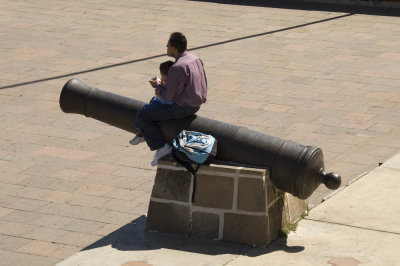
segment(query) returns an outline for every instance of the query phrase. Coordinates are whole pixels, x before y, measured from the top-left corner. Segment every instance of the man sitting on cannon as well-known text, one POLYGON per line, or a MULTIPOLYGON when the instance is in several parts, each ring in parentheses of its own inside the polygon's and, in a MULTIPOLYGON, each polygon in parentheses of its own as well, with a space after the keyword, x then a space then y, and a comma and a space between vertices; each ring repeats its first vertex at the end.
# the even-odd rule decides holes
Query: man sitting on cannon
POLYGON ((186 37, 182 33, 176 32, 171 34, 167 44, 167 55, 176 59, 175 63, 171 67, 168 72, 168 82, 162 85, 157 79, 148 81, 155 90, 155 95, 165 100, 174 102, 171 104, 159 104, 155 105, 147 104, 136 114, 135 127, 140 130, 150 150, 157 150, 152 163, 153 166, 157 165, 158 159, 171 152, 172 147, 167 142, 157 124, 158 121, 161 121, 186 117, 193 115, 200 109, 200 105, 206 102, 207 98, 207 80, 202 61, 196 56, 187 52, 187 42, 186 37))

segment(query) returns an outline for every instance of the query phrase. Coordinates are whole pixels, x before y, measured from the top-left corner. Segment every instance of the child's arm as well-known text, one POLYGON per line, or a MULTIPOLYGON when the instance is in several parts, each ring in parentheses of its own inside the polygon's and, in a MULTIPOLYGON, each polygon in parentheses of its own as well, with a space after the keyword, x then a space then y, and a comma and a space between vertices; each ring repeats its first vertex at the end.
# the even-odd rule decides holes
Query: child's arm
POLYGON ((160 95, 160 94, 156 88, 155 89, 155 96, 159 97, 161 100, 162 98, 160 95))

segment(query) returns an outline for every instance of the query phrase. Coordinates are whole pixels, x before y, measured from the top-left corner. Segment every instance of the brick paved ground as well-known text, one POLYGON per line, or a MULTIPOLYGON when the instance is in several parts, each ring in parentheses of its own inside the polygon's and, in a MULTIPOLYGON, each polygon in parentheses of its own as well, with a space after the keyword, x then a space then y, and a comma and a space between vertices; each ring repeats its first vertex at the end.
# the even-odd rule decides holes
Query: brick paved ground
MULTIPOLYGON (((132 147, 128 145, 130 134, 85 117, 61 113, 58 104, 59 93, 66 81, 73 76, 93 86, 144 101, 149 100, 153 93, 146 80, 157 72, 158 64, 165 60, 165 45, 171 31, 182 31, 187 35, 190 49, 203 59, 209 80, 209 102, 200 110, 200 115, 240 125, 275 136, 321 147, 325 153, 327 170, 342 173, 344 185, 360 174, 373 168, 400 150, 400 18, 391 16, 376 16, 333 12, 230 5, 178 0, 97 1, 91 0, 67 1, 0 1, 0 130, 0 265, 52 265, 138 217, 146 213, 155 171, 149 164, 152 157, 146 146, 132 147), (67 77, 63 75, 104 67, 109 67, 67 77), (124 62, 132 63, 111 67, 124 62)), ((321 187, 310 200, 312 204, 318 203, 328 192, 321 187)))

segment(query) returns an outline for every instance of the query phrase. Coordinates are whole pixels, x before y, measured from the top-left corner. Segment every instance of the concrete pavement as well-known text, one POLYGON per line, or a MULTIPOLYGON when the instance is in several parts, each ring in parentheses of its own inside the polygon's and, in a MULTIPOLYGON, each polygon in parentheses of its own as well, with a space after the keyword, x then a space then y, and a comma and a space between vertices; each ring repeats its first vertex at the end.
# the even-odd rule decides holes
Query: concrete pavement
MULTIPOLYGON (((311 9, 286 6, 268 6, 260 1, 253 5, 220 4, 216 2, 142 0, 110 2, 93 0, 73 1, 10 1, 0 0, 0 146, 0 265, 53 265, 146 214, 155 171, 149 164, 152 157, 146 146, 129 147, 130 134, 84 117, 62 113, 58 104, 59 93, 67 80, 74 77, 101 89, 146 101, 153 95, 146 81, 156 73, 159 63, 167 59, 164 55, 166 41, 171 31, 182 31, 187 35, 190 49, 204 60, 210 89, 208 102, 200 109, 200 115, 247 127, 271 135, 321 147, 324 152, 327 171, 337 171, 343 176, 343 186, 400 152, 400 51, 399 16, 380 15, 348 9, 315 8, 311 9)), ((331 192, 320 187, 309 201, 314 207, 331 192)))

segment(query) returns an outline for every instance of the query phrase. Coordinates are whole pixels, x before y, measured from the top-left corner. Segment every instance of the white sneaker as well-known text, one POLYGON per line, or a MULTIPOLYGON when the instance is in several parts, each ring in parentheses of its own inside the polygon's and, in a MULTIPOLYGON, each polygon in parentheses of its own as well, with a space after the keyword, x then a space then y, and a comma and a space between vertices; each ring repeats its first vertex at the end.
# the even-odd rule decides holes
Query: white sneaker
POLYGON ((136 136, 128 142, 132 145, 138 145, 140 143, 145 142, 145 140, 143 136, 140 136, 136 135, 136 136))
POLYGON ((153 161, 151 163, 152 166, 156 166, 158 164, 158 160, 168 154, 171 153, 172 149, 172 146, 167 143, 164 146, 156 151, 153 161))

